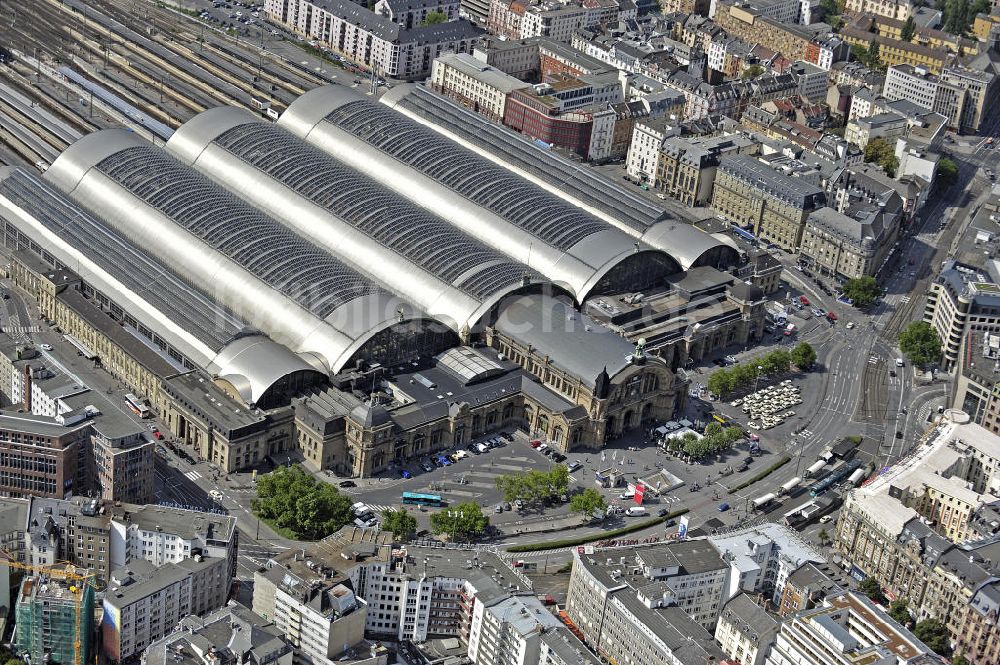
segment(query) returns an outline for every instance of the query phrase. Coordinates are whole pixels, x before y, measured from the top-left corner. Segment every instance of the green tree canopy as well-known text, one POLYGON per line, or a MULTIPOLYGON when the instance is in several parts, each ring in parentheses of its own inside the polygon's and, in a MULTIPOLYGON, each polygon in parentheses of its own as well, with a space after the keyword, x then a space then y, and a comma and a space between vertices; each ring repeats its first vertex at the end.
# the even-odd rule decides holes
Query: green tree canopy
POLYGON ((536 470, 532 470, 526 473, 516 473, 499 476, 495 479, 495 486, 502 493, 504 501, 513 501, 519 498, 529 504, 543 502, 568 493, 569 487, 569 471, 565 465, 557 464, 549 471, 545 472, 536 470))
POLYGON ((740 76, 741 80, 747 80, 755 78, 765 73, 764 67, 756 64, 752 64, 743 70, 740 76))
POLYGON ((383 520, 382 529, 392 533, 397 540, 408 540, 417 532, 417 521, 415 517, 410 514, 404 509, 389 509, 382 512, 383 520))
POLYGON ((846 281, 842 290, 844 295, 853 301, 855 307, 865 307, 875 302, 878 298, 880 294, 880 289, 875 279, 871 275, 858 278, 853 278, 846 281))
POLYGON ((930 324, 922 321, 913 321, 899 334, 899 345, 901 350, 913 364, 921 366, 937 361, 940 357, 942 343, 937 333, 930 324))
POLYGON ((339 493, 332 485, 318 481, 298 466, 277 468, 274 472, 257 477, 257 498, 253 502, 253 510, 257 516, 279 528, 288 530, 296 538, 310 540, 319 539, 338 530, 352 520, 351 499, 339 493))
POLYGON ((937 619, 927 619, 922 621, 917 622, 913 629, 913 634, 936 653, 943 656, 948 656, 951 652, 951 647, 949 634, 947 628, 944 623, 937 619))
POLYGON ((430 11, 427 15, 423 22, 420 24, 425 26, 430 25, 441 24, 448 21, 448 16, 444 12, 434 11, 430 11))
POLYGON ((815 350, 808 342, 801 342, 790 352, 791 359, 795 366, 803 370, 811 367, 818 357, 815 350))
POLYGON ((587 488, 583 491, 572 496, 569 503, 569 507, 572 512, 587 516, 593 515, 596 512, 605 513, 607 506, 604 497, 595 488, 587 488))
POLYGON ((868 142, 864 150, 864 161, 870 163, 875 163, 881 167, 890 177, 894 177, 899 165, 899 162, 894 153, 895 149, 895 141, 890 143, 881 137, 876 137, 868 142))
POLYGON ((942 157, 937 166, 936 176, 939 182, 944 186, 949 186, 957 180, 958 172, 958 166, 953 160, 947 157, 942 157))
POLYGON ((910 42, 914 37, 916 30, 916 22, 911 14, 906 20, 901 30, 901 40, 905 42, 910 42))
POLYGON ((867 577, 859 583, 858 591, 877 603, 884 604, 885 600, 886 600, 879 583, 874 577, 867 577))
POLYGON ((908 603, 906 599, 901 598, 891 602, 889 606, 889 615, 896 621, 902 625, 905 626, 912 620, 908 608, 908 603))
POLYGON ((489 518, 483 514, 479 505, 474 502, 465 502, 431 514, 431 528, 434 533, 447 535, 453 540, 470 540, 482 535, 489 526, 489 518))

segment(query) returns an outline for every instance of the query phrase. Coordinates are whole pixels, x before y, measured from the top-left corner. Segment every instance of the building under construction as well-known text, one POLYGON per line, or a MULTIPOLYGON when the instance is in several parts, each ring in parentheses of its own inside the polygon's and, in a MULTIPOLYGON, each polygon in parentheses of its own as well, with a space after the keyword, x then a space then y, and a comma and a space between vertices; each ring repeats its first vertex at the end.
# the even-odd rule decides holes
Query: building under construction
POLYGON ((76 580, 69 577, 59 579, 47 574, 27 576, 22 583, 15 607, 15 635, 14 642, 17 652, 31 665, 82 665, 90 660, 94 630, 94 609, 95 597, 93 587, 84 580, 76 580))

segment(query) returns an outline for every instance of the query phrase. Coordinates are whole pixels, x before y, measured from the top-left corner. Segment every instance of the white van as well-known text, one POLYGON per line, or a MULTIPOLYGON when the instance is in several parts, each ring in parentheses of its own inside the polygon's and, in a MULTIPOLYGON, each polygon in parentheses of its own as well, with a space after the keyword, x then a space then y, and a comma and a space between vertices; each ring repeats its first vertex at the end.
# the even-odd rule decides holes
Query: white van
POLYGON ((904 366, 904 362, 902 358, 897 358, 895 362, 897 367, 902 367, 904 366))
POLYGON ((646 508, 641 506, 632 506, 626 509, 626 515, 631 517, 640 516, 645 516, 647 513, 646 508))

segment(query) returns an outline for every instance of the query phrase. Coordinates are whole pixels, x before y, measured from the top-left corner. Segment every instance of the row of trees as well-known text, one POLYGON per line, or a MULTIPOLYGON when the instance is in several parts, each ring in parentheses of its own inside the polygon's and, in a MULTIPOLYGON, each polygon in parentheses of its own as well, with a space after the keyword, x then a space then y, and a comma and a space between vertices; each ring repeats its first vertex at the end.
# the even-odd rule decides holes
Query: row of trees
POLYGON ((947 32, 960 35, 968 33, 977 13, 989 14, 991 7, 990 0, 940 0, 938 9, 942 10, 942 28, 947 32))
POLYGON ((729 427, 723 428, 718 422, 711 422, 705 429, 704 436, 700 438, 692 433, 668 440, 668 448, 674 451, 681 451, 693 459, 700 459, 706 456, 731 448, 734 443, 743 437, 743 433, 740 427, 729 427))
POLYGON ((569 471, 565 465, 557 464, 551 470, 546 472, 534 470, 524 473, 502 475, 495 479, 496 488, 502 493, 504 501, 513 501, 519 499, 529 504, 542 503, 568 493, 569 489, 569 471))
POLYGON ((807 342, 801 342, 790 351, 776 350, 756 359, 751 359, 747 362, 727 369, 721 369, 712 374, 707 383, 708 390, 723 399, 735 391, 752 385, 760 376, 785 373, 793 364, 800 369, 808 369, 816 360, 816 352, 807 342))
POLYGON ((270 524, 289 533, 294 539, 316 540, 336 531, 352 520, 351 500, 329 484, 318 481, 298 466, 281 467, 270 473, 257 477, 257 496, 252 505, 255 514, 270 524))

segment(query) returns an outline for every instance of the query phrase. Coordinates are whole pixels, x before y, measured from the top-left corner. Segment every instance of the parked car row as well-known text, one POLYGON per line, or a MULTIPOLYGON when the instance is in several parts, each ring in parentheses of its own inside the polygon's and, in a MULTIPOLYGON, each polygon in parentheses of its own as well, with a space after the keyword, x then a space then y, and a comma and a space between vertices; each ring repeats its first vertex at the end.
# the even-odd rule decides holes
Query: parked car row
POLYGON ((540 440, 533 440, 528 443, 534 449, 558 463, 564 462, 566 460, 566 456, 544 442, 540 440))

